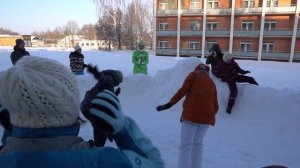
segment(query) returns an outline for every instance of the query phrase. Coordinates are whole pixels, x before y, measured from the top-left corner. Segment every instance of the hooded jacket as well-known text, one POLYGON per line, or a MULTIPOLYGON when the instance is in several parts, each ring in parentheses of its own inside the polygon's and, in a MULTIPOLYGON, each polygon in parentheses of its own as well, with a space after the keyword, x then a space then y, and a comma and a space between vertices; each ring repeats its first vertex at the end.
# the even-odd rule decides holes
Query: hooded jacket
POLYGON ((201 69, 199 64, 186 78, 182 86, 172 98, 171 97, 170 103, 173 105, 177 103, 182 97, 186 96, 186 97, 183 103, 183 111, 181 116, 181 120, 193 122, 194 123, 215 125, 215 116, 219 108, 218 104, 216 87, 213 81, 208 74, 209 69, 208 65, 206 70, 201 69))

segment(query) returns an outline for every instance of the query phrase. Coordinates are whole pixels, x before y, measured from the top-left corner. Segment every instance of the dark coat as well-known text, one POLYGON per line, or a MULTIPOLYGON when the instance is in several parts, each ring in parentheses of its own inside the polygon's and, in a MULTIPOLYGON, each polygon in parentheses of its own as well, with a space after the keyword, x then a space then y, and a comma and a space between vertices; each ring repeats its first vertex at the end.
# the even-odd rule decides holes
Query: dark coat
POLYGON ((230 63, 225 63, 222 59, 220 62, 217 66, 215 70, 217 75, 223 80, 221 81, 228 82, 235 82, 237 78, 239 73, 242 74, 246 74, 246 71, 240 68, 238 64, 232 59, 230 63))
POLYGON ((12 64, 15 65, 17 61, 23 57, 24 56, 30 56, 29 52, 24 49, 21 48, 17 46, 14 46, 14 50, 11 54, 10 56, 12 64))
POLYGON ((209 55, 206 60, 206 64, 209 64, 207 65, 211 64, 211 68, 214 75, 218 77, 216 72, 216 68, 219 63, 223 58, 223 53, 217 52, 216 51, 216 56, 209 55))
POLYGON ((70 60, 70 67, 73 73, 74 72, 83 71, 84 69, 84 55, 81 53, 77 51, 73 51, 75 52, 71 52, 69 56, 70 60))

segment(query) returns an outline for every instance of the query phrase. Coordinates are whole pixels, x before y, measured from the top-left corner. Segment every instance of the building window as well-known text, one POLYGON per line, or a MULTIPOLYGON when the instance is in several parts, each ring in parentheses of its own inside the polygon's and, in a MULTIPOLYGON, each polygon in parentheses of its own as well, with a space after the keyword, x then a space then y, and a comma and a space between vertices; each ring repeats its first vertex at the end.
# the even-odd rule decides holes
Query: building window
POLYGON ((217 43, 216 41, 210 41, 206 42, 206 50, 210 50, 214 44, 218 44, 217 43))
POLYGON ((241 28, 243 30, 252 30, 253 28, 253 21, 242 21, 241 28))
POLYGON ((167 49, 168 47, 168 41, 159 41, 159 48, 162 49, 167 49))
POLYGON ((168 23, 166 22, 163 22, 159 23, 159 30, 163 30, 164 31, 168 30, 168 23))
POLYGON ((91 46, 94 46, 94 43, 91 43, 91 46))
POLYGON ((267 0, 267 7, 277 7, 278 5, 278 0, 267 0))
POLYGON ((273 52, 274 48, 274 43, 263 43, 262 48, 262 52, 273 52))
POLYGON ((243 3, 243 7, 246 8, 253 8, 255 5, 255 0, 244 0, 243 3))
POLYGON ((207 4, 208 2, 207 7, 209 9, 214 9, 218 8, 218 0, 208 0, 207 4))
POLYGON ((84 46, 84 43, 82 43, 81 46, 84 46))
POLYGON ((200 22, 198 21, 191 21, 190 24, 190 30, 195 31, 201 30, 200 29, 200 22))
POLYGON ((199 0, 190 0, 190 9, 199 9, 200 8, 200 4, 199 0))
POLYGON ((217 22, 207 22, 207 29, 210 30, 216 30, 217 28, 217 22))
POLYGON ((195 41, 190 41, 189 44, 189 49, 194 50, 199 49, 199 42, 195 41))
POLYGON ((161 10, 168 10, 169 8, 169 3, 167 2, 162 2, 158 5, 160 5, 159 8, 161 10))
POLYGON ((271 30, 275 30, 276 25, 276 21, 266 21, 264 25, 264 29, 270 31, 271 30))
POLYGON ((76 43, 76 46, 79 46, 79 43, 76 43))
POLYGON ((251 44, 252 46, 251 42, 241 42, 240 47, 240 51, 242 52, 246 52, 251 51, 251 44))
POLYGON ((89 43, 86 43, 86 46, 89 46, 89 43))

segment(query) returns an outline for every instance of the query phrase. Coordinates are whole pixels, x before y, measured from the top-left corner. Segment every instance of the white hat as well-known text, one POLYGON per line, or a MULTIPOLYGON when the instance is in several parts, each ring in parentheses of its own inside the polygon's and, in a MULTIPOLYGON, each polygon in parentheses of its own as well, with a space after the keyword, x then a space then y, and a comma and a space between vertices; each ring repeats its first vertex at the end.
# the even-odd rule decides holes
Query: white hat
POLYGON ((231 63, 230 62, 232 59, 232 55, 228 53, 224 53, 223 57, 223 61, 227 63, 231 63))
POLYGON ((24 57, 11 68, 5 71, 0 73, 0 102, 9 112, 12 125, 24 128, 43 128, 67 126, 74 124, 79 114, 79 97, 77 81, 72 72, 62 64, 56 61, 44 58, 31 56, 29 57, 24 57))
POLYGON ((73 47, 75 51, 81 50, 81 47, 78 45, 77 45, 73 47))

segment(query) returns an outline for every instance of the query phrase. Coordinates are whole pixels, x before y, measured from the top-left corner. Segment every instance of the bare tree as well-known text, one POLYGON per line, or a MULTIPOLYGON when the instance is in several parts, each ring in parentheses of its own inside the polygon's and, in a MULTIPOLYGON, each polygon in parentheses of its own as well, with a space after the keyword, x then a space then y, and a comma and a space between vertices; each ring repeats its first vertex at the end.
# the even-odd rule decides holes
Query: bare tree
POLYGON ((96 26, 97 25, 91 24, 86 24, 85 26, 84 24, 79 32, 80 35, 84 36, 84 38, 91 40, 95 40, 96 38, 97 33, 96 26))
POLYGON ((17 32, 15 32, 9 29, 7 29, 0 27, 0 34, 4 34, 15 35, 19 35, 19 33, 17 32))
POLYGON ((124 40, 125 43, 130 45, 133 50, 133 48, 134 44, 136 46, 138 41, 142 40, 148 44, 152 45, 151 41, 152 37, 152 30, 151 28, 153 16, 151 6, 149 6, 149 2, 144 3, 139 0, 133 0, 128 6, 125 14, 124 15, 124 20, 122 21, 123 27, 123 31, 125 39, 124 40))
MULTIPOLYGON (((114 27, 115 33, 115 38, 118 43, 118 49, 121 49, 121 27, 122 13, 122 9, 126 8, 125 7, 125 0, 94 0, 97 10, 98 10, 99 20, 104 16, 109 17, 111 17, 113 22, 112 23, 114 27)), ((101 26, 100 24, 99 26, 101 26)))

